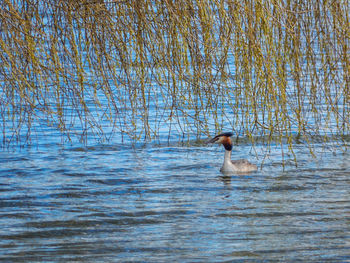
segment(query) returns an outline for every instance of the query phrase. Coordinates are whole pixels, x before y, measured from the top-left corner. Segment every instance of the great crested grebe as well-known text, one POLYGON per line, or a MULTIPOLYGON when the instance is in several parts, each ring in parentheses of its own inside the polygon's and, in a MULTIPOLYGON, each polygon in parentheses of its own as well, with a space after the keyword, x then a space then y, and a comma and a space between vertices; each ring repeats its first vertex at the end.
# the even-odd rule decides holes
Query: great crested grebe
POLYGON ((244 159, 236 160, 231 160, 232 144, 231 136, 233 136, 233 133, 229 132, 225 132, 218 135, 207 142, 210 143, 216 143, 221 144, 224 146, 225 150, 224 161, 223 165, 220 170, 222 173, 239 172, 237 173, 244 172, 250 172, 255 171, 257 170, 257 166, 244 159))

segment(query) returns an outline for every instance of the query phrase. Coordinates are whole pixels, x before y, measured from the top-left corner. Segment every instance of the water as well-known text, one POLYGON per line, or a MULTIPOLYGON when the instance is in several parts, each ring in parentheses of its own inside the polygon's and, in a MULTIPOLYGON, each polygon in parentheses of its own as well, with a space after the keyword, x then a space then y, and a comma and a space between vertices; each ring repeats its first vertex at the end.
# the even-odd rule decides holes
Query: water
MULTIPOLYGON (((243 175, 223 176, 219 171, 223 156, 222 147, 194 143, 188 146, 174 145, 152 145, 130 148, 126 145, 97 145, 93 147, 51 146, 0 152, 0 260, 4 262, 29 262, 34 261, 57 262, 211 262, 226 261, 251 262, 272 261, 293 262, 297 261, 312 262, 350 262, 350 155, 325 153, 322 158, 312 159, 304 146, 294 146, 300 162, 298 167, 287 165, 285 170, 281 169, 280 154, 270 155, 259 172, 243 175)), ((262 162, 249 155, 249 146, 242 145, 233 153, 237 158, 246 157, 257 163, 262 162)))

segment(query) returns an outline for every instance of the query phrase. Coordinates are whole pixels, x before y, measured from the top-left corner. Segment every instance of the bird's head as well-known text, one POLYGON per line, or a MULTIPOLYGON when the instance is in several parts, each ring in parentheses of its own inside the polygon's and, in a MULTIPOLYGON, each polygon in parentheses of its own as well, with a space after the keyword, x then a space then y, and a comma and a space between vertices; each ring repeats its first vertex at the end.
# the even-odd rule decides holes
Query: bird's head
POLYGON ((225 148, 226 150, 231 151, 232 149, 232 143, 231 136, 233 136, 233 133, 231 132, 224 132, 226 133, 222 133, 209 140, 208 143, 213 143, 222 144, 225 148))

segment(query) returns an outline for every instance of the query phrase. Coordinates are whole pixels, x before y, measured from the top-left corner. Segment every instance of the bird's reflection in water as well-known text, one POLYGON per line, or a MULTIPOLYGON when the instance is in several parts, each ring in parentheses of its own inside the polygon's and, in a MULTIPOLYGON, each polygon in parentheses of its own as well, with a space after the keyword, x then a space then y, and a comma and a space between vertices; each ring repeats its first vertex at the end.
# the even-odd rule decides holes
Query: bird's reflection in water
POLYGON ((223 182, 226 187, 230 187, 231 185, 231 176, 225 175, 221 175, 223 176, 219 176, 219 179, 223 182))
POLYGON ((232 187, 231 184, 231 176, 223 175, 221 176, 219 176, 219 180, 223 182, 224 186, 224 190, 226 193, 224 194, 224 198, 227 198, 231 196, 232 187))

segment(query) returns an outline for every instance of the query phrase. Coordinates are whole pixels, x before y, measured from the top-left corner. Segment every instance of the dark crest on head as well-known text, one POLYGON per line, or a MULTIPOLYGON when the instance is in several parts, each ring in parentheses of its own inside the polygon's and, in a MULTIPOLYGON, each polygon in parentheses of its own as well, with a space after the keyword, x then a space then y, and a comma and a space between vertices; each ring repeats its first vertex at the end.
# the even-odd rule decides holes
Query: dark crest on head
POLYGON ((219 137, 224 136, 229 137, 233 136, 233 133, 231 132, 226 132, 222 133, 216 136, 217 137, 219 137))

